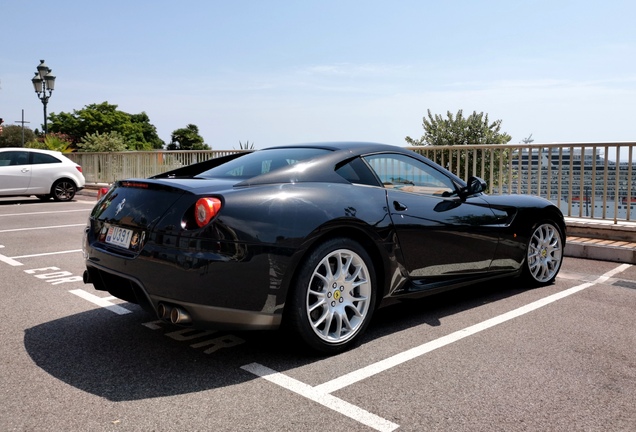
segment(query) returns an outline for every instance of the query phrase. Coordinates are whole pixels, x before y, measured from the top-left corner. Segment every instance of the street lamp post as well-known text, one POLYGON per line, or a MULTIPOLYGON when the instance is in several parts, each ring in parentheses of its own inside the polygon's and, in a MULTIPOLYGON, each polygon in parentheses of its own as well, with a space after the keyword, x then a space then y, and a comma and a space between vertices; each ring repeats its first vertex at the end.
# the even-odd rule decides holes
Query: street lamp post
POLYGON ((43 104, 44 114, 44 134, 46 135, 48 131, 47 124, 47 104, 54 88, 55 80, 56 76, 52 75, 52 70, 46 65, 44 60, 40 60, 40 63, 37 67, 37 71, 31 81, 32 81, 35 91, 43 104))

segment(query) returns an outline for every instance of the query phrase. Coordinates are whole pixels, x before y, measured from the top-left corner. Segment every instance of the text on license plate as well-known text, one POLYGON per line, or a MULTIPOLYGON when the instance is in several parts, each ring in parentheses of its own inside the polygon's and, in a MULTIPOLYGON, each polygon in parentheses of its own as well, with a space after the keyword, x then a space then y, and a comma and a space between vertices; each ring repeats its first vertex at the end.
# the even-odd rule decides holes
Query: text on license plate
POLYGON ((113 244, 128 249, 130 244, 131 238, 133 234, 133 231, 125 228, 111 226, 108 230, 105 241, 110 244, 113 244))

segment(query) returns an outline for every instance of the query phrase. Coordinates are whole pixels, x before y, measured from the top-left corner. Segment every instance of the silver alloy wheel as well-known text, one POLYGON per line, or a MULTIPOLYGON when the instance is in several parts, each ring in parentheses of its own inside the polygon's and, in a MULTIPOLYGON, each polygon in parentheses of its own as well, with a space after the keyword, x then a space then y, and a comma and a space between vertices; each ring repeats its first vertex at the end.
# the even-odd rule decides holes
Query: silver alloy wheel
POLYGON ((76 191, 75 185, 71 181, 65 180, 61 180, 56 183, 54 187, 53 194, 54 198, 59 201, 67 201, 71 200, 74 196, 76 191))
POLYGON ((352 338, 360 329, 369 313, 372 290, 372 284, 369 278, 369 271, 363 259, 353 251, 346 249, 340 249, 330 253, 324 257, 316 267, 310 280, 306 298, 306 312, 313 330, 319 338, 328 343, 341 343, 352 338))
POLYGON ((560 232, 553 224, 545 223, 535 229, 529 243, 527 253, 527 259, 528 269, 533 278, 538 282, 542 283, 551 281, 559 271, 563 256, 563 246, 560 232))

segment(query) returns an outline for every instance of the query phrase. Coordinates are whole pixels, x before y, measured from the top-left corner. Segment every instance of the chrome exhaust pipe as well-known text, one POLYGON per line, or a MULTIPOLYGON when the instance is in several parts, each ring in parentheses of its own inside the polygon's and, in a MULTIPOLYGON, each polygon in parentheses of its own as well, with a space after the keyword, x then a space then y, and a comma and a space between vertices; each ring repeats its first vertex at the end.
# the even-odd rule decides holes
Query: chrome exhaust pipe
POLYGON ((189 324, 193 321, 190 316, 186 311, 179 307, 174 307, 170 313, 170 321, 174 324, 189 324))
POLYGON ((172 308, 164 303, 159 303, 157 310, 159 317, 164 320, 170 321, 170 319, 172 308))

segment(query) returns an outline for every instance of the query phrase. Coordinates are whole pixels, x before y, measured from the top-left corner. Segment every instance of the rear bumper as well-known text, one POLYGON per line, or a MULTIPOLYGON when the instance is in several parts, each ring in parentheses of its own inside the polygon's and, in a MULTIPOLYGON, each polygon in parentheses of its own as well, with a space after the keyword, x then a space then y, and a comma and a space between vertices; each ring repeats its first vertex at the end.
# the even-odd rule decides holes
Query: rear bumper
POLYGON ((178 307, 184 310, 192 319, 193 325, 197 327, 218 329, 247 330, 269 330, 278 328, 281 323, 282 315, 217 307, 191 303, 182 302, 167 298, 151 296, 152 303, 157 306, 161 303, 167 304, 171 307, 178 307))
POLYGON ((185 311, 192 319, 188 326, 206 329, 259 330, 269 330, 278 328, 282 320, 282 314, 220 307, 185 301, 152 294, 147 290, 139 280, 127 275, 100 266, 91 261, 87 261, 88 283, 92 283, 97 290, 107 291, 114 296, 127 301, 138 304, 148 311, 155 314, 159 318, 169 322, 169 318, 160 316, 159 309, 161 304, 171 309, 177 307, 185 311))

